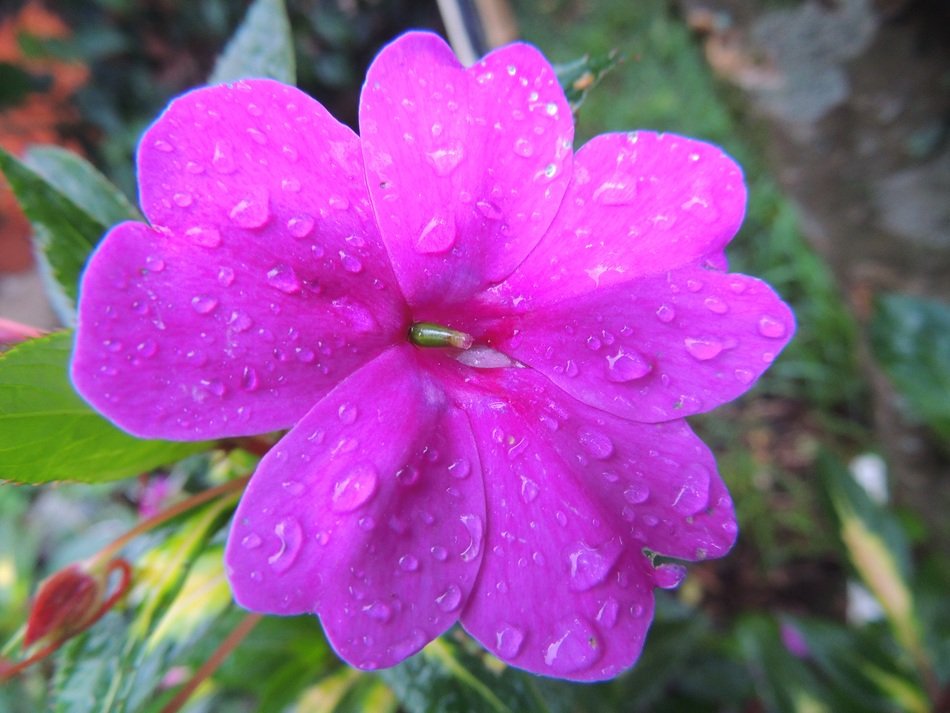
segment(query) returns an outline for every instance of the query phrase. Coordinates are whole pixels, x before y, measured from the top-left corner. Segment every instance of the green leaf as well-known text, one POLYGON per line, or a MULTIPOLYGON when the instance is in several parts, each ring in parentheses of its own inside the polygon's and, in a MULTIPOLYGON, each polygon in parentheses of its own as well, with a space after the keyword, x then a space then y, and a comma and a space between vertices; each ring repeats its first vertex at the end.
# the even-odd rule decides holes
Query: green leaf
POLYGON ((58 146, 43 146, 37 145, 28 149, 23 162, 53 187, 82 209, 101 225, 107 228, 124 221, 131 220, 145 222, 143 216, 127 197, 89 162, 79 155, 58 146))
POLYGON ((50 169, 54 163, 59 167, 51 173, 55 175, 54 182, 0 148, 0 168, 6 176, 18 201, 32 224, 37 245, 49 264, 53 276, 70 302, 75 303, 80 275, 88 257, 110 224, 99 217, 107 215, 105 207, 110 202, 106 196, 95 201, 91 211, 75 200, 84 200, 98 191, 108 192, 111 188, 102 176, 80 159, 67 163, 58 152, 40 152, 43 170, 50 169), (82 183, 89 183, 81 192, 75 188, 82 183), (59 188, 57 183, 67 187, 73 195, 59 188))
POLYGON ((242 24, 218 59, 209 80, 211 84, 237 81, 241 79, 267 77, 289 84, 296 84, 296 69, 291 28, 283 0, 256 0, 250 8, 242 24))
POLYGON ((839 461, 826 452, 819 454, 817 467, 838 523, 840 536, 852 565, 864 583, 881 605, 899 643, 923 671, 931 669, 929 657, 924 646, 912 590, 909 583, 910 557, 906 535, 896 517, 871 499, 839 461))
POLYGON ((932 428, 950 448, 950 339, 950 305, 897 294, 887 294, 877 298, 870 330, 871 344, 875 356, 898 390, 906 400, 911 414, 932 428))
POLYGON ((573 112, 576 113, 589 93, 601 80, 605 75, 616 67, 623 60, 618 50, 612 50, 606 53, 590 55, 586 55, 568 63, 560 64, 554 67, 556 74, 573 112))
POLYGON ((448 636, 443 636, 429 644, 423 651, 393 668, 382 670, 378 673, 391 687, 405 709, 411 713, 429 713, 454 711, 477 713, 548 713, 552 710, 543 700, 537 687, 538 678, 500 665, 491 669, 486 663, 487 656, 466 651, 463 645, 448 636))
POLYGON ((121 431, 90 408, 74 391, 68 377, 68 366, 73 335, 67 331, 23 343, 0 356, 0 459, 0 478, 23 483, 35 483, 63 480, 101 482, 136 475, 208 448, 208 443, 179 443, 138 439, 121 431))

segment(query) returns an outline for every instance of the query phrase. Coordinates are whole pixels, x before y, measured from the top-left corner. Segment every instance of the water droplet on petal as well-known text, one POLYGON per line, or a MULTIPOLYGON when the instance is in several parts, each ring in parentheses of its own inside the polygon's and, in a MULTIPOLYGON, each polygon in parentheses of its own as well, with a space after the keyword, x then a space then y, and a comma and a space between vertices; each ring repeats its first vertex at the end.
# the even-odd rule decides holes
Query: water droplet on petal
POLYGON ((195 311, 200 314, 208 314, 214 310, 218 305, 219 303, 217 299, 213 297, 205 295, 197 295, 192 298, 191 303, 192 306, 195 311))
POLYGON ((252 191, 233 206, 230 211, 229 216, 234 223, 241 228, 250 229, 258 228, 264 225, 270 219, 269 197, 266 190, 258 188, 252 191))
POLYGON ((363 271, 363 264, 359 258, 341 251, 340 256, 342 265, 345 270, 353 274, 357 274, 363 271))
POLYGON ((704 306, 710 311, 716 314, 725 314, 729 309, 728 304, 716 297, 707 297, 704 301, 704 306))
POLYGON ((301 184, 299 180, 292 177, 288 177, 281 180, 281 186, 282 190, 295 193, 301 191, 301 184))
POLYGON ((520 138, 515 141, 514 148, 515 153, 520 156, 526 158, 532 156, 534 152, 534 147, 526 138, 520 138))
POLYGON ((692 515, 702 510, 707 506, 709 499, 709 488, 711 477, 710 470, 703 464, 694 462, 687 465, 681 469, 682 481, 673 502, 673 506, 676 510, 685 515, 692 515))
POLYGON ((182 207, 187 207, 191 205, 193 201, 193 197, 190 193, 184 192, 180 192, 173 195, 173 201, 177 206, 182 207))
POLYGON ((607 577, 611 569, 619 556, 621 548, 617 541, 611 540, 599 548, 591 547, 582 542, 578 542, 568 553, 568 557, 570 569, 570 579, 569 586, 572 591, 586 591, 603 582, 607 577))
POLYGON ((462 480, 470 474, 471 468, 469 461, 464 458, 459 458, 448 466, 448 470, 451 475, 462 480))
POLYGON ((707 361, 713 359, 721 353, 724 347, 719 340, 711 338, 685 338, 684 343, 687 351, 691 356, 700 361, 707 361))
POLYGON ((635 181, 624 179, 613 179, 605 181, 594 191, 593 196, 594 201, 600 204, 610 206, 615 206, 630 205, 635 201, 637 193, 637 187, 635 181))
POLYGON ((633 482, 625 489, 623 494, 626 501, 632 504, 640 504, 644 502, 649 498, 650 492, 649 488, 644 482, 633 482))
POLYGON ((155 340, 147 337, 144 341, 138 344, 136 350, 139 355, 145 358, 149 358, 155 355, 158 349, 158 345, 155 340))
POLYGON ((602 344, 601 340, 597 337, 592 335, 586 340, 586 344, 589 349, 593 351, 597 351, 601 348, 602 344))
POLYGON ((378 476, 375 468, 369 464, 359 464, 350 470, 349 474, 335 484, 332 495, 332 508, 338 512, 350 512, 362 506, 370 500, 376 492, 378 481, 378 476))
POLYGON ((784 337, 787 330, 784 322, 769 316, 763 316, 758 323, 758 331, 764 337, 776 339, 784 337))
POLYGON ((290 480, 282 482, 282 487, 290 496, 298 497, 304 493, 304 485, 298 481, 290 480))
POLYGON ((451 584, 443 593, 435 599, 440 609, 445 612, 451 612, 458 608, 461 603, 462 595, 460 588, 456 584, 451 584))
POLYGON ((608 459, 614 452, 614 445, 611 439, 606 434, 589 427, 582 427, 578 432, 578 440, 582 448, 592 457, 596 459, 603 460, 608 459))
POLYGON ((597 622, 609 629, 615 625, 618 617, 619 609, 619 604, 614 598, 608 597, 601 606, 596 616, 597 622))
POLYGON ((675 317, 675 312, 673 308, 664 304, 659 307, 656 311, 657 318, 664 323, 670 323, 675 317))
POLYGON ((544 661, 555 673, 562 674, 575 673, 588 668, 599 659, 602 654, 602 647, 593 628, 579 616, 561 623, 560 627, 561 633, 546 644, 542 650, 544 661))
POLYGON ((395 476, 398 483, 405 486, 410 486, 414 484, 419 480, 420 472, 414 465, 407 465, 396 472, 395 476))
POLYGON ((496 631, 495 636, 496 651, 499 656, 506 659, 512 659, 518 655, 521 649, 524 639, 524 635, 521 630, 508 624, 504 624, 496 631))
POLYGON ((526 504, 533 502, 539 494, 539 486, 532 480, 525 476, 521 476, 522 482, 521 494, 522 498, 526 504))
POLYGON ((246 314, 240 311, 234 310, 229 316, 227 323, 235 332, 242 332, 246 331, 251 327, 253 323, 250 317, 246 314))
POLYGON ((348 402, 340 405, 338 409, 338 417, 343 423, 348 425, 354 423, 356 420, 359 412, 356 406, 348 402))
POLYGON ((266 276, 268 285, 286 294, 295 294, 301 292, 301 283, 296 273, 292 267, 283 263, 280 263, 267 272, 266 276))
POLYGON ((491 201, 476 201, 476 208, 482 216, 491 220, 500 220, 503 216, 502 211, 491 201))
POLYGON ((446 176, 453 172, 460 163, 464 155, 464 151, 461 144, 455 144, 450 146, 437 149, 425 154, 429 162, 434 168, 437 175, 442 176, 446 176))
POLYGON ((209 248, 216 248, 221 244, 222 240, 220 232, 216 228, 194 227, 187 230, 185 235, 197 244, 209 248))
POLYGON ((415 248, 419 253, 428 254, 437 254, 446 252, 453 246, 456 240, 456 228, 453 220, 440 216, 433 216, 423 228, 415 243, 415 248))
POLYGON ((663 589, 673 589, 679 586, 686 577, 687 571, 683 565, 672 563, 664 563, 655 568, 654 575, 656 586, 663 589))
POLYGON ((652 365, 638 353, 621 350, 615 355, 606 357, 607 366, 606 371, 608 381, 616 383, 623 383, 636 380, 644 377, 652 371, 652 365))
POLYGON ((275 525, 274 532, 279 541, 279 549, 268 558, 268 564, 278 573, 284 572, 294 563, 302 547, 303 535, 300 524, 292 516, 282 520, 275 525))
POLYGON ((171 143, 161 139, 157 139, 153 144, 154 148, 161 152, 166 153, 172 152, 174 148, 171 143))
POLYGON ((362 611, 371 618, 383 622, 387 622, 391 619, 392 611, 388 605, 378 600, 376 600, 369 604, 362 607, 362 611))
POLYGON ((311 216, 307 215, 299 215, 288 220, 287 225, 288 232, 294 237, 300 239, 304 238, 311 234, 314 228, 315 222, 311 216))
POLYGON ((468 562, 477 558, 480 553, 483 537, 483 524, 482 519, 477 515, 471 514, 461 515, 460 519, 469 534, 470 540, 465 550, 461 552, 460 556, 463 561, 468 562))
POLYGON ((250 550, 258 548, 263 542, 261 537, 254 533, 250 533, 241 540, 241 545, 246 549, 250 550))
POLYGON ((755 376, 754 372, 750 370, 741 368, 737 368, 734 372, 735 379, 744 385, 750 384, 754 380, 755 376))
POLYGON ((225 266, 220 267, 217 275, 218 283, 224 287, 228 287, 233 283, 235 275, 234 271, 232 268, 225 266))
POLYGON ((410 572, 414 572, 418 569, 419 565, 418 559, 412 555, 406 554, 399 559, 399 566, 403 571, 410 572))
POLYGON ((145 261, 147 269, 152 272, 162 272, 165 268, 165 261, 161 257, 155 256, 148 256, 145 261))
POLYGON ((441 562, 446 560, 448 555, 447 551, 444 547, 438 546, 434 546, 430 549, 430 553, 433 558, 441 562))
POLYGON ((230 141, 224 140, 219 140, 215 142, 212 160, 212 165, 219 173, 226 174, 233 173, 236 169, 236 164, 233 153, 233 147, 230 141))

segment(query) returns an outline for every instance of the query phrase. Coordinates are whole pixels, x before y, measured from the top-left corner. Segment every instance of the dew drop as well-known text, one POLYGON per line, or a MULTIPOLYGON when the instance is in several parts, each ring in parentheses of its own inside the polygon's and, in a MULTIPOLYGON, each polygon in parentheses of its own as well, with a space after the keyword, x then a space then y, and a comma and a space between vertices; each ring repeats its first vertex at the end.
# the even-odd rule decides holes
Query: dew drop
POLYGON ((448 466, 448 470, 451 475, 456 478, 462 479, 466 478, 470 474, 471 468, 469 461, 464 458, 459 458, 448 466))
POLYGON ((216 228, 194 227, 187 230, 185 235, 195 243, 204 247, 215 248, 221 244, 222 240, 220 232, 216 228))
POLYGON ((460 606, 462 598, 462 593, 459 587, 452 583, 443 593, 436 598, 436 602, 441 610, 445 612, 451 612, 455 610, 460 606))
POLYGON ((698 361, 707 361, 713 359, 721 353, 724 347, 719 340, 711 338, 686 338, 684 342, 687 352, 698 361))
POLYGON ((461 552, 460 556, 463 561, 468 562, 477 558, 480 554, 483 536, 483 524, 482 519, 477 515, 471 514, 461 515, 460 519, 469 534, 470 540, 465 550, 461 552))
POLYGON ((446 176, 453 172, 458 166, 464 157, 464 152, 461 144, 456 144, 451 146, 437 149, 426 153, 427 159, 434 169, 437 175, 442 176, 446 176))
POLYGON ((574 673, 588 668, 599 659, 602 654, 600 643, 594 630, 589 624, 579 617, 562 622, 560 626, 561 632, 558 636, 547 643, 542 650, 544 661, 555 673, 562 674, 574 673))
POLYGON ((727 303, 716 297, 707 297, 704 301, 704 306, 710 311, 716 314, 724 314, 728 312, 729 308, 727 303))
POLYGON ((282 482, 282 488, 290 495, 294 497, 298 497, 304 493, 304 485, 298 481, 290 480, 282 482))
POLYGON ((314 219, 308 215, 299 215, 288 220, 287 225, 288 232, 295 238, 301 239, 306 237, 312 233, 315 223, 314 219))
POLYGON ((405 486, 410 486, 418 482, 420 475, 420 471, 414 466, 410 464, 403 467, 396 472, 395 477, 399 484, 405 486))
POLYGON ((710 470, 704 464, 693 462, 681 469, 682 481, 673 502, 673 506, 676 510, 685 515, 692 515, 702 510, 707 506, 709 499, 709 488, 711 476, 710 470))
POLYGON ((289 192, 296 193, 301 190, 301 184, 299 180, 292 177, 288 177, 281 180, 281 186, 282 190, 289 192))
POLYGON ((769 316, 763 316, 758 323, 758 331, 764 337, 776 339, 784 337, 787 330, 784 322, 769 316))
POLYGON ((217 276, 218 283, 223 286, 226 287, 230 286, 234 280, 235 274, 233 269, 227 266, 223 266, 219 268, 217 276))
POLYGON ((624 499, 631 504, 640 504, 644 502, 649 498, 650 492, 649 488, 644 482, 633 482, 623 492, 624 499))
POLYGON ((261 227, 268 221, 270 214, 267 194, 259 191, 254 195, 243 198, 231 208, 229 216, 233 222, 241 228, 250 229, 261 227))
POLYGON ((356 420, 359 412, 357 407, 351 403, 345 402, 338 407, 338 417, 345 425, 353 424, 356 420))
POLYGON ((601 348, 602 344, 601 340, 597 337, 592 335, 586 340, 586 344, 589 349, 593 351, 597 351, 601 348))
POLYGON ((503 216, 503 214, 499 207, 490 201, 481 200, 476 202, 476 208, 482 216, 491 220, 500 220, 503 216))
POLYGON ((193 196, 189 193, 181 192, 174 194, 172 199, 174 203, 178 206, 183 208, 191 205, 193 201, 193 196))
POLYGON ((617 541, 611 540, 599 548, 590 547, 583 542, 579 542, 569 551, 568 556, 570 576, 569 586, 572 591, 586 591, 602 583, 607 577, 611 569, 619 556, 621 548, 617 541))
POLYGON ((137 345, 136 350, 139 355, 145 358, 149 358, 155 355, 158 349, 158 345, 154 339, 146 338, 145 340, 137 345))
POLYGON ((622 349, 615 355, 606 357, 606 375, 608 380, 615 383, 624 383, 643 378, 652 371, 652 365, 637 352, 627 352, 622 349))
POLYGON ((410 572, 418 571, 419 563, 417 558, 410 554, 406 554, 399 558, 399 566, 403 571, 410 572))
POLYGON ((609 458, 614 452, 614 445, 611 439, 604 433, 588 427, 582 427, 578 433, 578 440, 582 448, 592 457, 599 460, 604 460, 609 458))
POLYGON ((518 655, 522 647, 524 639, 524 633, 519 629, 508 624, 503 624, 495 633, 496 651, 500 657, 507 659, 512 659, 518 655))
POLYGON ((215 142, 212 160, 212 165, 219 173, 226 174, 233 173, 236 169, 236 163, 234 157, 232 143, 226 140, 219 140, 215 142))
POLYGON ((263 541, 262 541, 261 537, 254 533, 250 533, 241 540, 241 544, 245 549, 252 550, 260 547, 263 541))
POLYGON ((286 294, 295 294, 301 292, 301 283, 296 273, 292 267, 283 263, 279 263, 266 273, 267 283, 272 287, 286 294))
POLYGON ((154 148, 159 151, 165 153, 173 152, 174 148, 169 142, 161 139, 157 139, 153 144, 154 148))
POLYGON ((619 611, 619 604, 614 598, 608 597, 601 606, 596 616, 596 621, 608 629, 613 627, 616 623, 619 611))
POLYGON ((375 620, 383 622, 387 622, 391 619, 392 611, 388 605, 378 600, 376 600, 367 605, 363 606, 362 610, 366 615, 375 620))
POLYGON ((378 476, 374 467, 369 464, 359 464, 352 469, 347 476, 338 481, 334 487, 332 495, 332 508, 338 512, 350 512, 362 506, 370 500, 376 492, 378 481, 378 476))
POLYGON ((203 315, 211 313, 218 305, 219 303, 217 299, 213 297, 205 295, 197 295, 192 298, 191 303, 193 309, 198 313, 203 315))
POLYGON ((683 565, 672 563, 665 563, 656 567, 654 571, 654 577, 656 586, 663 589, 673 589, 679 586, 686 577, 687 571, 683 565))
POLYGON ((515 141, 514 148, 515 153, 520 156, 526 158, 532 156, 534 152, 534 147, 526 138, 520 138, 515 141))
POLYGON ((235 332, 242 332, 246 331, 251 327, 253 323, 250 317, 245 313, 235 310, 229 316, 227 323, 235 332))
POLYGON ((274 533, 279 541, 279 549, 267 559, 268 563, 277 573, 285 572, 293 564, 300 552, 303 542, 303 534, 300 524, 293 517, 288 517, 277 523, 274 528, 274 533))
POLYGON ((750 370, 742 368, 738 368, 734 370, 734 375, 737 381, 745 385, 750 384, 754 380, 755 376, 754 372, 750 370))
POLYGON ((433 216, 423 228, 415 242, 414 246, 417 252, 424 254, 438 254, 446 252, 456 243, 456 231, 454 223, 451 219, 447 220, 441 216, 433 216))
POLYGON ((447 551, 444 547, 438 546, 433 546, 430 550, 431 556, 436 560, 442 562, 446 560, 448 555, 447 551))
POLYGON ((669 324, 676 317, 675 311, 671 306, 663 304, 656 311, 656 316, 662 323, 669 324))
POLYGON ((361 261, 358 257, 342 252, 340 254, 342 267, 348 272, 354 274, 359 274, 363 269, 363 265, 361 261))
POLYGON ((529 504, 535 500, 539 494, 539 487, 537 483, 525 476, 521 476, 522 485, 521 490, 521 497, 526 504, 529 504))
POLYGON ((624 180, 615 179, 605 181, 593 192, 593 200, 601 205, 614 206, 619 206, 630 205, 635 201, 637 193, 637 188, 635 182, 624 180))

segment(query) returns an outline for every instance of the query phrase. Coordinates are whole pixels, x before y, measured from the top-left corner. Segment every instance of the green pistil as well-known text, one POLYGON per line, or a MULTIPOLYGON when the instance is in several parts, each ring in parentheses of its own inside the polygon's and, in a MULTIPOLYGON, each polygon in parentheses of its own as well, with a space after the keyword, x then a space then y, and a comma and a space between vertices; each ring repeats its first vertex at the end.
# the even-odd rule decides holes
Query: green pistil
POLYGON ((473 343, 473 338, 469 334, 433 323, 427 322, 416 322, 409 328, 409 338, 412 343, 422 347, 453 347, 464 350, 470 348, 473 343))

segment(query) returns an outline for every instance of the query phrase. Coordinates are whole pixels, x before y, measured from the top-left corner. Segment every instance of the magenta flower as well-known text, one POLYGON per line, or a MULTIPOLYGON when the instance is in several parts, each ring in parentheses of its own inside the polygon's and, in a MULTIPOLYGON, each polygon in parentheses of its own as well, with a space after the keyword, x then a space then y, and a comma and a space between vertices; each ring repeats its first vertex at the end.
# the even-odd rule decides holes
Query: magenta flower
POLYGON ((502 660, 536 673, 584 681, 614 676, 636 661, 653 614, 653 587, 676 587, 685 572, 678 564, 653 565, 652 552, 688 561, 721 556, 737 536, 733 507, 710 453, 682 419, 733 399, 751 386, 792 336, 793 316, 767 285, 751 277, 726 273, 723 250, 741 223, 747 197, 740 169, 715 146, 676 136, 644 132, 600 135, 574 154, 572 114, 549 63, 530 45, 508 45, 466 71, 438 36, 411 32, 385 48, 370 68, 361 99, 359 137, 296 89, 263 79, 201 89, 177 99, 145 134, 138 155, 141 204, 152 226, 127 222, 110 231, 90 262, 82 286, 73 379, 88 401, 127 431, 146 437, 205 439, 291 429, 259 465, 234 518, 226 558, 236 600, 249 609, 280 614, 317 613, 339 656, 365 670, 396 664, 457 622, 502 660))

